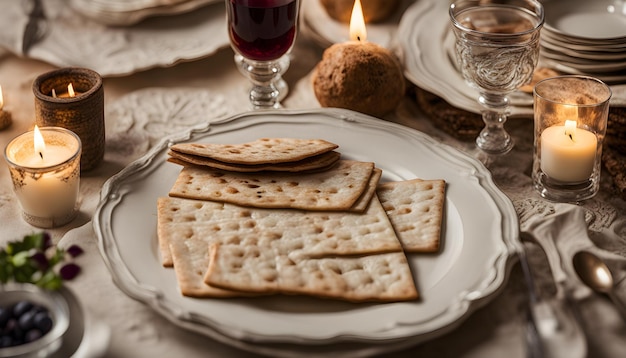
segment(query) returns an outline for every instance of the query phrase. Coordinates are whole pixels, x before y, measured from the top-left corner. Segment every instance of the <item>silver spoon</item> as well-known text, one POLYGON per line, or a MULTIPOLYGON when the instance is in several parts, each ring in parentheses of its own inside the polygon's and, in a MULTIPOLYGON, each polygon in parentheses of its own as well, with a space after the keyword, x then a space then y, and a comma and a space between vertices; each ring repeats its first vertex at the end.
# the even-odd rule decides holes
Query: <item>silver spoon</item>
POLYGON ((606 294, 612 301, 623 317, 626 320, 626 304, 619 299, 614 291, 614 282, 611 272, 605 263, 596 255, 588 251, 578 251, 573 257, 573 264, 574 268, 582 282, 595 291, 606 294))

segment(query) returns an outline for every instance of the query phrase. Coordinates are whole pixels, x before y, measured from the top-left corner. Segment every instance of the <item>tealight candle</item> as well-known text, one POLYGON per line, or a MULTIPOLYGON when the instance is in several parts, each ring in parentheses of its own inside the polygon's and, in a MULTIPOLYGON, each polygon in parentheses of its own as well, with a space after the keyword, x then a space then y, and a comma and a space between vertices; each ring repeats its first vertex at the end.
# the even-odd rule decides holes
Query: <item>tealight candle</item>
POLYGON ((25 221, 34 226, 44 228, 58 227, 71 221, 76 215, 79 189, 81 145, 79 137, 74 133, 63 128, 53 127, 39 128, 35 125, 35 130, 22 134, 11 141, 5 148, 5 158, 9 166, 15 193, 22 209, 25 221))
POLYGON ((104 92, 101 76, 94 71, 82 68, 63 68, 45 73, 37 77, 33 83, 33 92, 35 96, 35 103, 36 123, 41 126, 57 126, 71 130, 79 136, 82 142, 81 171, 88 171, 93 169, 103 160, 105 147, 104 100, 104 92))
POLYGON ((584 76, 559 76, 540 81, 534 88, 534 156, 532 177, 534 186, 541 196, 547 199, 564 202, 575 202, 588 199, 594 196, 599 189, 601 166, 602 146, 606 131, 609 103, 611 92, 609 87, 598 79, 584 76))
POLYGON ((541 135, 541 170, 551 178, 566 183, 578 183, 583 182, 589 178, 593 171, 596 154, 597 144, 597 137, 591 132, 581 128, 577 128, 577 121, 573 120, 566 120, 564 125, 557 125, 546 128, 541 135))
POLYGON ((57 95, 56 89, 53 88, 51 91, 52 97, 57 98, 71 98, 76 97, 76 96, 81 94, 81 92, 76 92, 73 87, 72 83, 69 83, 67 87, 67 92, 59 93, 61 94, 57 95))
POLYGON ((5 110, 4 109, 4 100, 2 91, 2 87, 0 85, 0 130, 2 130, 10 126, 12 122, 12 117, 10 112, 5 110))

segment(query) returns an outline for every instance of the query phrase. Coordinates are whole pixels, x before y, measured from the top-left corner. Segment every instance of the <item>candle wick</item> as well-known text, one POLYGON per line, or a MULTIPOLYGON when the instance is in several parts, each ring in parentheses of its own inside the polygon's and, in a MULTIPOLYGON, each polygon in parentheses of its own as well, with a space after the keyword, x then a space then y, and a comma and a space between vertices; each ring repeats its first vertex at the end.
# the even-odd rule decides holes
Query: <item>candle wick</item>
POLYGON ((567 134, 571 141, 575 143, 577 141, 575 141, 572 133, 567 133, 567 134))
POLYGON ((43 160, 43 156, 42 152, 39 152, 39 154, 42 160, 43 160))
POLYGON ((359 41, 360 43, 361 40, 360 36, 357 36, 357 41, 359 41))

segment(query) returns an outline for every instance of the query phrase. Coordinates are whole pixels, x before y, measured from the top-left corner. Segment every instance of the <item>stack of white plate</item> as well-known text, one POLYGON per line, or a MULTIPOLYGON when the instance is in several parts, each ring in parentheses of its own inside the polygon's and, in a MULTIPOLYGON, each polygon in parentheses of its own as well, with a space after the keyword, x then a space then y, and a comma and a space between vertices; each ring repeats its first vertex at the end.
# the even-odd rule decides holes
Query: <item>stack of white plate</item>
POLYGON ((135 24, 146 18, 161 15, 173 15, 187 12, 211 3, 221 2, 223 0, 70 0, 70 5, 81 14, 105 25, 126 26, 135 24))
POLYGON ((626 1, 622 0, 547 0, 543 2, 545 10, 545 23, 541 36, 541 54, 543 61, 552 67, 565 73, 589 75, 610 83, 617 83, 626 81, 626 1))

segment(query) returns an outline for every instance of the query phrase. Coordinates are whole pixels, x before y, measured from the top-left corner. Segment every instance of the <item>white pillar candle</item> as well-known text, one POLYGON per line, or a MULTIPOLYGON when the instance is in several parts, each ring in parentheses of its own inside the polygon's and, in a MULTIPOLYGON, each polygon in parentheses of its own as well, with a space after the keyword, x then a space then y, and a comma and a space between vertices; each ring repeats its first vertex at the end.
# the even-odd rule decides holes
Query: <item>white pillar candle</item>
POLYGON ((564 125, 559 125, 548 127, 542 132, 540 140, 541 146, 541 170, 552 179, 567 183, 579 183, 589 179, 593 171, 597 147, 597 138, 595 134, 587 130, 577 127, 577 122, 572 120, 566 120, 564 125))
POLYGON ((5 152, 6 158, 9 165, 16 195, 24 213, 26 221, 37 227, 54 227, 62 225, 70 221, 76 214, 80 175, 80 157, 81 145, 78 136, 67 130, 60 128, 41 128, 40 138, 35 135, 39 133, 37 127, 35 131, 27 132, 16 138, 7 145, 5 152))

